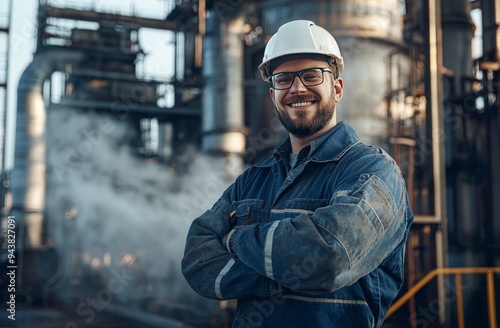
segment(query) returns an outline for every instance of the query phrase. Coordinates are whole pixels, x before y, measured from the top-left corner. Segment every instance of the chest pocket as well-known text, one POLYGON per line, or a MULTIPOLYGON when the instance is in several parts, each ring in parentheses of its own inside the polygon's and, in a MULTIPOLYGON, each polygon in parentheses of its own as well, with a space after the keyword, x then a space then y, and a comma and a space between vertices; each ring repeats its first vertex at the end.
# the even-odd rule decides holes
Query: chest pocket
POLYGON ((264 200, 254 199, 249 199, 245 200, 237 201, 232 204, 231 221, 232 226, 241 225, 247 225, 257 223, 265 223, 269 222, 269 217, 270 211, 262 208, 264 205, 264 200))

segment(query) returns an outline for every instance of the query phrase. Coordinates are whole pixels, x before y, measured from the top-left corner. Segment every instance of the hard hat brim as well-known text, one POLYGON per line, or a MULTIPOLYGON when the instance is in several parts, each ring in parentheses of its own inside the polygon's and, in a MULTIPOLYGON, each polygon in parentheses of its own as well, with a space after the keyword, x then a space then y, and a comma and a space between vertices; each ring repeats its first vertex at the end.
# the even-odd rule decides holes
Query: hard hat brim
POLYGON ((326 55, 321 54, 307 53, 300 53, 296 54, 293 54, 281 56, 270 61, 269 64, 269 75, 271 75, 276 68, 283 63, 289 61, 303 59, 309 59, 313 60, 324 61, 328 63, 330 63, 330 57, 326 55))

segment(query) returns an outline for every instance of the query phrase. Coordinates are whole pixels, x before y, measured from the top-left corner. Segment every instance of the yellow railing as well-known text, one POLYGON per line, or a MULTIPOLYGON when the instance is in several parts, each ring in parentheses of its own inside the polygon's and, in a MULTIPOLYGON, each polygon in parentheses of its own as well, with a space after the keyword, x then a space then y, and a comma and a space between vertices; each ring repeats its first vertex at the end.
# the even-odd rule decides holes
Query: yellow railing
POLYGON ((462 284, 462 274, 486 274, 487 284, 487 296, 488 308, 489 328, 497 328, 497 324, 495 298, 495 290, 494 277, 495 273, 500 273, 500 267, 458 267, 456 268, 438 268, 431 271, 413 286, 401 297, 394 303, 388 311, 386 318, 392 315, 396 311, 434 278, 439 275, 455 274, 456 300, 457 307, 458 325, 459 328, 464 328, 465 326, 463 303, 462 284))

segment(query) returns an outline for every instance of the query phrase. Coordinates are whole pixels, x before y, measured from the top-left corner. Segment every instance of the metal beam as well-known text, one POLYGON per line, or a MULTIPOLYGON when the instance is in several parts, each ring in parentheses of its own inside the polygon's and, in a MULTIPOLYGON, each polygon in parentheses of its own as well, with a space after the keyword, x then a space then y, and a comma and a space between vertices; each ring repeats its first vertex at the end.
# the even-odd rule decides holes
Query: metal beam
POLYGON ((176 31, 178 25, 172 21, 148 18, 101 12, 90 10, 81 10, 69 8, 61 8, 48 5, 43 5, 41 8, 46 15, 46 17, 51 17, 71 19, 83 21, 100 22, 104 21, 115 22, 118 24, 123 25, 131 29, 147 28, 176 31))

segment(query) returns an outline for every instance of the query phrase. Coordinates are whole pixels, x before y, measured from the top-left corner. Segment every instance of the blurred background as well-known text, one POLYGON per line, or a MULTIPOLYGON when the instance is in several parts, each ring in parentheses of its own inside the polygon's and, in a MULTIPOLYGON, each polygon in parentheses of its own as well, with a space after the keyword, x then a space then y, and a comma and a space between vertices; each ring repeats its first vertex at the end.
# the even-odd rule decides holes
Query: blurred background
POLYGON ((233 301, 219 302, 202 298, 190 290, 179 271, 188 224, 212 204, 239 173, 271 152, 274 146, 287 135, 276 117, 264 83, 257 69, 267 41, 280 25, 292 19, 308 19, 329 30, 338 41, 345 62, 344 97, 337 107, 338 118, 354 126, 363 141, 382 147, 396 159, 404 173, 416 218, 408 242, 404 286, 383 327, 498 327, 500 255, 500 179, 500 116, 500 2, 493 0, 345 0, 286 1, 196 0, 93 1, 1 0, 0 5, 0 138, 1 272, 1 327, 230 327, 235 305, 233 301), (15 321, 9 318, 13 307, 5 302, 15 298, 15 321), (15 270, 15 280, 8 273, 15 270))

